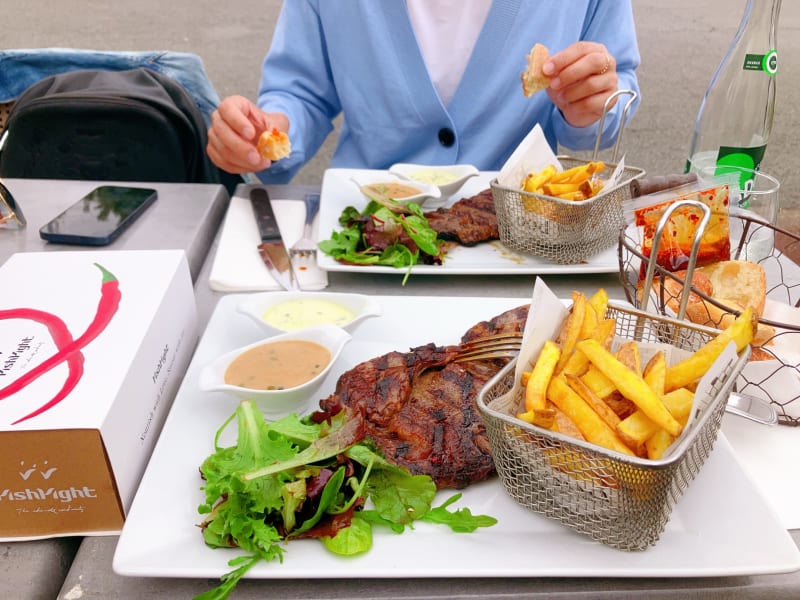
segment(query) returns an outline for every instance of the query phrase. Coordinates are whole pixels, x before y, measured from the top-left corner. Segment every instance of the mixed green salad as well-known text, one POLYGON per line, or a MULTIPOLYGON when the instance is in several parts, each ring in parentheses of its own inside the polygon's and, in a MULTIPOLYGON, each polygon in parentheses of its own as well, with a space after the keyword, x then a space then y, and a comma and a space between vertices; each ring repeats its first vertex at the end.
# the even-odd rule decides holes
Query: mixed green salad
POLYGON ((437 491, 432 479, 424 475, 414 475, 386 461, 364 437, 359 419, 348 419, 344 410, 327 421, 316 423, 310 417, 291 416, 269 423, 252 401, 245 400, 217 431, 214 444, 215 450, 199 467, 204 481, 205 502, 197 509, 204 517, 200 524, 206 545, 217 548, 238 547, 246 553, 228 561, 233 570, 222 577, 219 586, 196 597, 205 600, 226 598, 249 569, 260 561, 282 560, 287 541, 304 538, 316 538, 332 553, 349 556, 367 552, 372 546, 373 527, 385 527, 398 534, 413 526, 414 521, 424 521, 446 525, 456 532, 469 532, 496 524, 494 517, 472 514, 468 508, 450 509, 462 494, 454 494, 437 507, 431 507, 437 491), (220 447, 222 432, 236 419, 238 426, 236 445, 220 447))
POLYGON ((438 233, 429 225, 420 205, 408 202, 399 202, 387 197, 380 201, 371 200, 361 212, 351 205, 345 208, 338 219, 343 230, 332 232, 330 239, 318 242, 319 249, 339 262, 357 265, 376 265, 407 268, 405 282, 413 266, 419 264, 441 264, 444 253, 442 249, 444 242, 438 238, 438 233))

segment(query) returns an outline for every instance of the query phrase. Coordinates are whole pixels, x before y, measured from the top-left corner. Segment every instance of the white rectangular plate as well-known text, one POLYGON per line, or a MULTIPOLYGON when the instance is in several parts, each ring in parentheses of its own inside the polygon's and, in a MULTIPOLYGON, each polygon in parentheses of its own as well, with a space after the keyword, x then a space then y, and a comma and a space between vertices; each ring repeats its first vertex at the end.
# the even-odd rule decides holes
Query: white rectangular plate
MULTIPOLYGON (((445 527, 421 522, 401 535, 376 530, 373 548, 363 556, 344 558, 328 553, 316 539, 289 542, 282 562, 260 563, 250 570, 247 577, 264 579, 458 577, 668 577, 745 575, 800 570, 800 551, 743 472, 722 435, 707 463, 676 506, 659 543, 643 552, 624 552, 602 545, 513 503, 496 478, 467 488, 458 504, 499 519, 497 525, 469 534, 455 534, 445 527)), ((120 537, 112 566, 118 574, 137 576, 213 578, 230 571, 227 562, 241 552, 207 548, 196 525, 201 519, 196 510, 203 499, 198 467, 212 451, 215 431, 235 409, 236 400, 221 393, 203 393, 197 389, 198 370, 218 355, 261 338, 251 320, 234 310, 243 295, 231 295, 221 298, 200 343, 164 427, 120 537)), ((338 375, 360 362, 393 350, 403 350, 430 342, 453 344, 472 325, 525 302, 514 298, 426 298, 378 296, 384 315, 362 323, 318 394, 320 399, 332 392, 338 375)), ((455 492, 446 489, 437 496, 437 504, 455 492)))
MULTIPOLYGON (((442 265, 418 265, 413 267, 412 274, 450 275, 504 274, 508 275, 582 273, 610 273, 619 271, 618 254, 616 245, 578 264, 568 265, 554 263, 538 258, 517 253, 505 247, 498 240, 469 247, 458 246, 449 251, 442 265)), ((382 171, 351 169, 327 169, 324 175, 321 191, 321 201, 318 225, 319 240, 329 239, 332 232, 341 230, 339 218, 343 210, 349 205, 361 210, 366 206, 367 201, 351 178, 374 174, 382 171)), ((318 255, 318 266, 327 271, 340 271, 374 273, 399 273, 398 269, 386 266, 365 266, 341 264, 321 251, 318 255)), ((467 181, 462 188, 442 205, 447 207, 460 199, 472 196, 490 187, 490 182, 498 173, 491 171, 485 171, 467 181)), ((383 171, 390 180, 396 178, 387 171, 383 171)), ((434 210, 426 206, 424 210, 434 210)))

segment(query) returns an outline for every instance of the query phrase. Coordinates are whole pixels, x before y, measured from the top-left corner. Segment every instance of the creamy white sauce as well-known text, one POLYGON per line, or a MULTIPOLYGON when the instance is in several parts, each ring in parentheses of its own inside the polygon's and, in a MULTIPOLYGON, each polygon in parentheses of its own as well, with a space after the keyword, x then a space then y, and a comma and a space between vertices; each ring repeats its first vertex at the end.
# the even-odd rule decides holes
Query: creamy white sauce
POLYGON ((290 300, 274 305, 262 314, 262 319, 267 323, 284 331, 290 331, 323 324, 331 324, 339 326, 344 326, 354 319, 355 315, 350 309, 333 301, 310 298, 290 300))
POLYGON ((458 175, 454 172, 443 170, 421 170, 412 172, 409 176, 417 182, 439 185, 450 183, 458 179, 458 175))

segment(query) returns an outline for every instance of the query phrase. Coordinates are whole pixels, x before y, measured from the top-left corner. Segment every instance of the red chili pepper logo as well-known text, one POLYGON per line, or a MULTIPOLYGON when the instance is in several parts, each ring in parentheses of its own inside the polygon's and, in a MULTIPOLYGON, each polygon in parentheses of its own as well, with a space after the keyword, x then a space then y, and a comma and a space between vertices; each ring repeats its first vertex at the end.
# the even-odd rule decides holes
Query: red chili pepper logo
POLYGON ((43 413, 60 403, 80 381, 84 371, 84 357, 81 351, 98 336, 108 325, 117 311, 121 297, 118 280, 115 276, 99 264, 95 263, 102 274, 101 293, 94 318, 82 335, 75 340, 62 319, 48 312, 29 308, 21 308, 0 310, 0 319, 28 319, 46 326, 58 350, 55 354, 24 374, 16 380, 0 390, 0 401, 21 390, 44 374, 65 361, 68 366, 68 375, 64 384, 56 395, 37 409, 12 423, 17 424, 43 413))

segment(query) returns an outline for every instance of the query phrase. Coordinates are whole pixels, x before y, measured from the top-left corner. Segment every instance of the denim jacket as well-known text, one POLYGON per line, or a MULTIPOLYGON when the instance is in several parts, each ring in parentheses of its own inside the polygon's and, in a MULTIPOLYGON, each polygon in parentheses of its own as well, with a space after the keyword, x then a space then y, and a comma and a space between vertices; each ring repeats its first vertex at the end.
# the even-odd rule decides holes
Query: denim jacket
POLYGON ((90 69, 125 70, 140 67, 150 68, 179 82, 194 99, 203 115, 206 125, 210 126, 210 118, 220 101, 219 97, 208 77, 202 59, 194 54, 166 51, 126 52, 114 52, 60 48, 0 50, 0 103, 13 101, 31 85, 50 75, 73 70, 90 69))

